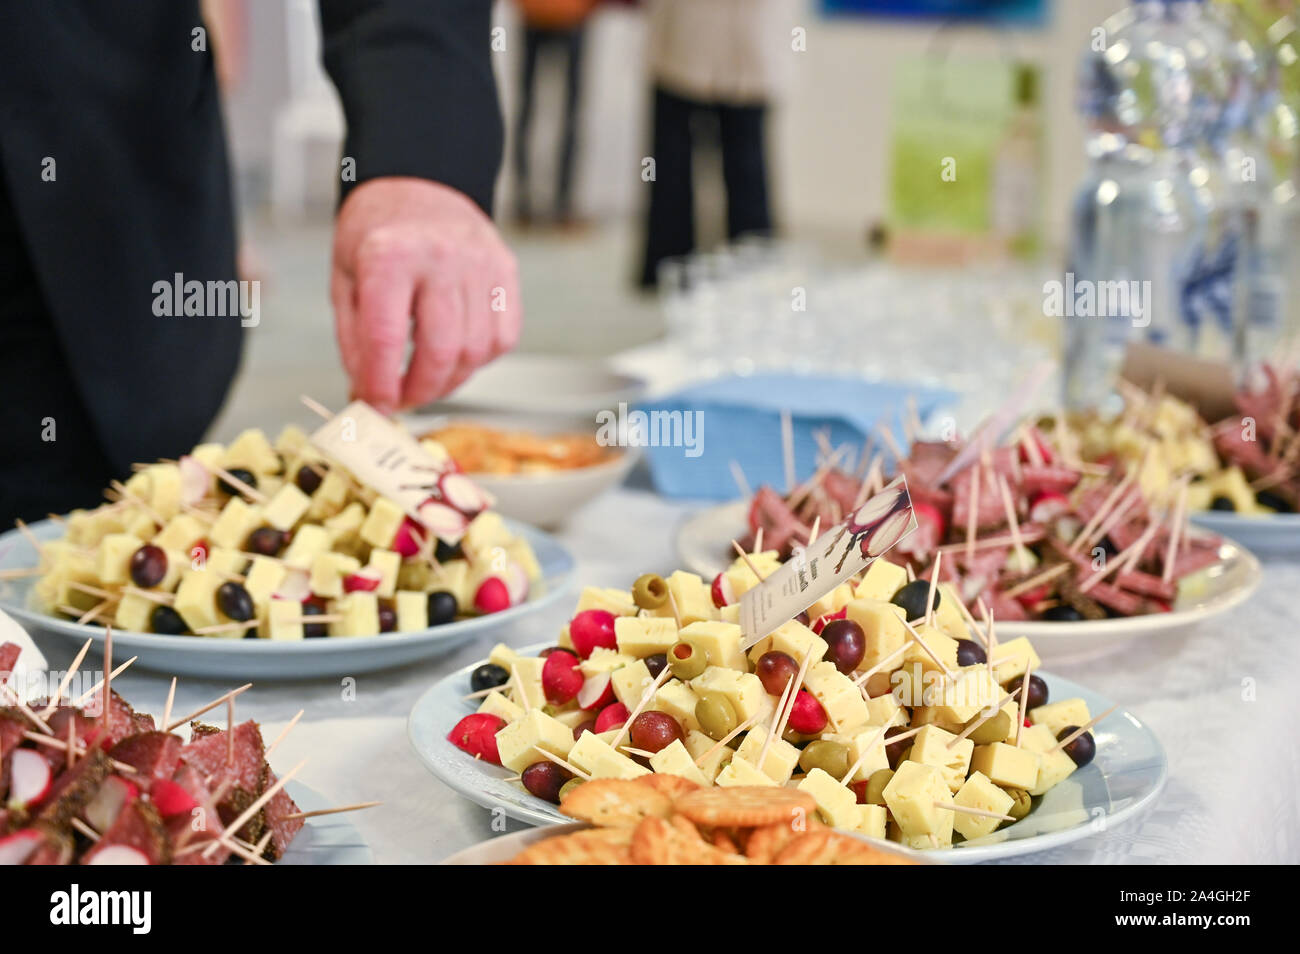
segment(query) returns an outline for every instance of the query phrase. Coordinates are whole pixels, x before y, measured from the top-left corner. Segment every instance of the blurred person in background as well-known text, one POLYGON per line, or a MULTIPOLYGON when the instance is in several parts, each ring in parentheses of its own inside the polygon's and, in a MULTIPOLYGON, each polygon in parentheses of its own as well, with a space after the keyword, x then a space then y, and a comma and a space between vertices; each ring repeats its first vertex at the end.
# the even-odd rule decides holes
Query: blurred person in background
MULTIPOLYGON (((127 5, 74 0, 54 4, 0 0, 0 522, 96 503, 110 478, 126 476, 132 463, 176 456, 199 441, 223 402, 239 361, 243 320, 238 314, 159 316, 156 283, 195 282, 210 289, 236 280, 236 244, 230 180, 213 58, 197 0, 135 0, 127 5)), ((342 155, 356 175, 344 178, 335 229, 330 290, 342 360, 356 396, 387 412, 440 397, 518 340, 521 313, 514 259, 488 217, 502 149, 500 114, 490 59, 490 6, 486 0, 320 0, 324 65, 339 91, 348 126, 342 155)))
POLYGON ((533 114, 537 67, 540 58, 563 59, 565 64, 565 93, 554 198, 554 221, 561 226, 577 225, 572 206, 572 193, 586 21, 599 0, 517 0, 524 23, 524 52, 521 73, 519 113, 516 120, 513 156, 516 189, 515 216, 521 226, 533 225, 536 211, 532 196, 529 166, 529 133, 533 114))
POLYGON ((765 150, 765 126, 768 109, 779 84, 782 50, 788 51, 789 35, 781 31, 778 15, 783 0, 646 0, 649 22, 648 60, 653 86, 652 154, 656 164, 647 217, 641 286, 654 287, 660 261, 689 253, 696 248, 692 162, 701 119, 712 119, 717 125, 727 199, 727 236, 770 234, 772 229, 765 150))

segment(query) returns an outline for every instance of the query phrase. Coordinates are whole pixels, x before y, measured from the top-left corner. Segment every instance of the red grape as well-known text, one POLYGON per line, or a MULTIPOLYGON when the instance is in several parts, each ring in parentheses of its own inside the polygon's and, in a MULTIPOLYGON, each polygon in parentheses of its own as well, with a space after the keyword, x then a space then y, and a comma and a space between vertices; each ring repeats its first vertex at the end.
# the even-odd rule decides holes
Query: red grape
POLYGON ((640 713, 630 726, 629 734, 632 747, 655 753, 659 752, 673 742, 684 738, 684 734, 681 726, 673 716, 663 712, 651 710, 640 713))
POLYGON ((756 663, 756 672, 768 694, 779 696, 784 690, 789 681, 797 676, 799 665, 793 657, 783 652, 774 650, 764 653, 756 663))

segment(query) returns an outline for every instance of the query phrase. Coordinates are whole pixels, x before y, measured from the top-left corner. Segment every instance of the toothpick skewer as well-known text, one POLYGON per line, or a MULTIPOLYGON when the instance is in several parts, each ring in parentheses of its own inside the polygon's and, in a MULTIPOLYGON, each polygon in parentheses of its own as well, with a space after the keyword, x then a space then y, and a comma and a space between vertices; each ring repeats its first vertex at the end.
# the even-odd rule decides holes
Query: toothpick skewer
POLYGON ((761 525, 755 532, 753 553, 756 555, 763 551, 764 529, 761 525))
POLYGON ((227 470, 218 466, 204 463, 200 459, 199 464, 210 473, 220 478, 250 499, 258 503, 266 503, 268 498, 255 488, 236 477, 227 470))
POLYGON ((304 812, 292 813, 284 816, 285 820, 291 820, 304 819, 361 810, 382 805, 383 801, 370 801, 350 805, 304 812))
POLYGON ((304 714, 305 710, 300 709, 290 721, 281 731, 276 738, 264 752, 263 757, 264 761, 269 761, 270 756, 289 734, 298 723, 304 714))
POLYGON ((93 842, 98 842, 101 838, 100 834, 79 818, 73 817, 69 823, 72 827, 85 836, 93 842))
POLYGON ((729 463, 733 478, 742 499, 747 500, 753 496, 753 492, 740 464, 733 458, 729 463))
MULTIPOLYGON (((50 734, 48 735, 24 730, 23 737, 38 744, 62 751, 66 751, 68 743, 50 734)), ((135 774, 138 770, 133 766, 110 758, 109 763, 115 771, 128 774, 135 774)), ((77 756, 82 757, 88 753, 84 745, 76 744, 77 756)))
POLYGON ((101 728, 107 738, 111 705, 112 656, 113 647, 112 640, 112 628, 110 624, 106 628, 103 657, 103 701, 100 716, 101 728))
POLYGON ((163 731, 168 732, 225 703, 228 698, 239 695, 251 688, 254 683, 250 682, 221 696, 191 713, 164 726, 163 731))
POLYGON ((578 768, 559 756, 540 747, 536 747, 535 751, 544 758, 560 766, 568 771, 575 776, 586 780, 590 780, 592 776, 588 773, 578 768))
POLYGON ((44 567, 48 560, 48 556, 43 543, 39 540, 22 519, 16 519, 14 524, 24 538, 36 551, 39 557, 41 566, 44 567))
POLYGON ((1180 488, 1174 512, 1172 527, 1162 573, 1162 581, 1166 583, 1171 582, 1176 559, 1185 524, 1188 493, 1188 484, 1183 484, 1180 488))
MULTIPOLYGON (((671 612, 672 612, 676 627, 680 630, 683 626, 683 622, 675 597, 669 588, 668 595, 668 600, 671 612)), ((758 572, 753 566, 749 567, 757 574, 758 572)), ((759 573, 759 580, 764 579, 759 573)))
POLYGON ((933 564, 927 593, 926 610, 924 618, 926 626, 931 625, 935 609, 935 602, 942 556, 942 551, 936 553, 935 559, 933 564))
POLYGON ((936 800, 933 804, 937 808, 954 812, 1015 822, 1017 820, 1011 815, 949 803, 940 802, 936 800))
POLYGON ((508 682, 508 686, 516 692, 518 697, 518 701, 526 715, 531 709, 531 703, 523 686, 521 678, 518 676, 517 671, 512 668, 508 682))
POLYGON ((775 714, 780 716, 779 721, 774 718, 773 724, 761 750, 756 764, 761 765, 765 764, 766 756, 774 739, 781 737, 792 713, 798 693, 801 689, 811 661, 812 653, 805 652, 796 677, 787 684, 783 697, 787 699, 784 709, 778 709, 775 714))
POLYGON ((327 421, 332 420, 334 415, 330 410, 323 405, 307 395, 300 395, 300 400, 302 404, 327 421))
POLYGON ((163 712, 161 724, 165 726, 169 724, 170 718, 174 703, 178 679, 174 676, 171 681, 163 712))
POLYGON ((1018 703, 1018 710, 1016 730, 1014 742, 1015 747, 1020 748, 1028 704, 1028 688, 1032 669, 1028 665, 1022 677, 1020 689, 1020 697, 1018 703))
POLYGON ((764 582, 766 578, 764 574, 759 570, 752 560, 749 555, 734 538, 731 542, 734 550, 759 581, 764 582))
POLYGON ((1023 538, 1020 532, 1019 522, 1006 478, 998 474, 998 488, 1018 559, 1023 559, 1023 555, 1027 553, 1023 538))
POLYGON ((1119 707, 1116 703, 1100 715, 1091 719, 1086 723, 1064 739, 1059 741, 1057 745, 1046 754, 1050 754, 1063 749, 1081 735, 1109 716, 1119 707))
POLYGON ((820 515, 815 517, 815 518, 807 538, 807 542, 810 547, 818 537, 820 529, 821 519, 820 515))
POLYGON ((966 547, 966 561, 968 565, 973 561, 974 555, 978 516, 978 507, 980 496, 980 490, 981 468, 977 465, 973 470, 971 481, 970 505, 967 518, 966 537, 965 543, 966 547))
POLYGON ((1135 471, 1129 470, 1103 501, 1098 509, 1079 531, 1069 545, 1068 550, 1074 553, 1086 541, 1119 501, 1120 497, 1125 493, 1134 479, 1135 471))
POLYGON ((7 682, 0 682, 0 692, 10 699, 10 704, 14 706, 47 736, 53 736, 53 731, 45 720, 30 708, 7 682))
MULTIPOLYGON (((885 736, 891 725, 887 724, 881 726, 878 731, 861 751, 860 755, 840 780, 840 785, 848 785, 860 769, 873 750, 885 740, 885 736)), ((909 738, 920 732, 922 727, 918 727, 893 737, 889 740, 889 744, 909 738)))
MULTIPOLYGON (((83 706, 104 687, 105 682, 102 678, 90 689, 85 692, 71 704, 77 708, 83 706)), ((111 672, 111 676, 115 678, 119 676, 137 660, 139 656, 133 656, 118 666, 111 672)), ((104 697, 107 698, 107 692, 104 697)))
POLYGON ((227 709, 227 758, 226 762, 227 766, 233 766, 234 762, 235 718, 235 705, 234 696, 228 698, 226 703, 227 709))
POLYGON ((905 653, 909 644, 905 643, 884 657, 873 666, 854 677, 855 683, 861 688, 865 689, 865 685, 870 677, 890 664, 891 661, 905 653))
POLYGON ((665 666, 648 688, 644 691, 635 709, 624 723, 610 744, 616 750, 630 731, 631 724, 649 704, 658 690, 672 675, 671 667, 665 666))
MULTIPOLYGON (((759 721, 761 714, 756 712, 748 719, 736 726, 721 739, 716 741, 714 745, 693 760, 696 765, 701 765, 711 756, 741 733, 754 727, 759 721)), ((762 761, 755 767, 762 772, 762 761)))
POLYGON ((782 410, 781 415, 781 427, 783 458, 787 493, 793 492, 796 480, 796 471, 794 453, 792 419, 789 410, 782 410))
POLYGON ((278 780, 275 784, 271 786, 242 813, 227 826, 217 841, 204 850, 204 856, 208 857, 217 850, 218 845, 225 844, 228 848, 230 839, 268 802, 296 775, 306 763, 304 759, 278 780))
POLYGON ((1008 589, 1001 594, 1005 597, 1012 598, 1034 589, 1052 580, 1068 571, 1073 565, 1067 562, 1060 562, 1008 589))
POLYGON ((987 711, 978 719, 972 722, 967 726, 953 739, 948 742, 946 747, 950 749, 962 740, 966 738, 986 722, 995 717, 1003 708, 1007 704, 1021 694, 1022 688, 1017 689, 1003 697, 991 711, 987 711))
POLYGON ((47 704, 42 711, 41 715, 46 718, 54 712, 60 700, 70 684, 83 661, 94 640, 88 638, 75 657, 47 704))
POLYGON ((914 627, 907 621, 903 619, 903 625, 907 630, 911 638, 942 671, 947 678, 951 681, 955 680, 955 675, 924 641, 914 627))

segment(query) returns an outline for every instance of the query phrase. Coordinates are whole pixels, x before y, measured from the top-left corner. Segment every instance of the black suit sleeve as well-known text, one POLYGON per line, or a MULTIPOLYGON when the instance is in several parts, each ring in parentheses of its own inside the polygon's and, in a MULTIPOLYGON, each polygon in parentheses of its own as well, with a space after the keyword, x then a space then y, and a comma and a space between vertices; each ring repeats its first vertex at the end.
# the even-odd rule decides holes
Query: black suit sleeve
POLYGON ((464 192, 490 215, 495 180, 500 166, 503 138, 497 91, 491 63, 491 0, 319 0, 322 24, 324 65, 340 94, 347 122, 344 156, 355 159, 356 181, 343 181, 340 202, 358 182, 384 176, 411 176, 434 180, 464 192))

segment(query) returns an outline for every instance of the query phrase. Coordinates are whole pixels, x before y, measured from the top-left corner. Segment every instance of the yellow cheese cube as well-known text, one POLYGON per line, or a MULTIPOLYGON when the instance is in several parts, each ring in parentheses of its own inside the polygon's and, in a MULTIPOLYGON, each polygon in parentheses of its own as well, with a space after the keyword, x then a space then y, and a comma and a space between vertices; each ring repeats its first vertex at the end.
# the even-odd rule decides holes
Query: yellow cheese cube
POLYGON ((310 453, 309 436, 303 429, 292 423, 284 426, 275 441, 274 448, 280 453, 289 457, 304 453, 310 453))
POLYGON ((153 610, 159 604, 138 594, 128 592, 123 594, 114 614, 114 626, 123 631, 138 632, 150 632, 152 628, 150 622, 153 610))
POLYGON ((908 724, 908 714, 891 692, 867 700, 867 726, 899 726, 908 724))
POLYGON ((387 498, 381 497, 376 499, 361 527, 359 533, 361 539, 373 547, 390 548, 405 517, 404 511, 395 503, 387 498))
POLYGON ((939 595, 939 601, 935 611, 935 621, 938 627, 954 639, 972 639, 972 634, 964 616, 958 606, 956 593, 951 583, 940 583, 937 588, 939 595))
POLYGON ((500 717, 508 723, 516 721, 524 715, 524 709, 499 692, 493 691, 484 698, 477 711, 479 713, 491 714, 500 717))
MULTIPOLYGON (((738 556, 724 572, 731 591, 732 605, 737 605, 742 595, 760 582, 752 568, 738 556)), ((781 566, 778 551, 768 550, 760 553, 750 554, 750 561, 765 578, 781 566)))
POLYGON ((1081 727, 1092 718, 1086 703, 1082 698, 1077 697, 1047 704, 1030 710, 1029 719, 1035 726, 1044 725, 1055 738, 1068 726, 1081 727))
POLYGON ((507 559, 519 565, 524 571, 530 581, 536 581, 542 577, 542 570, 534 552, 527 540, 516 538, 504 547, 507 559))
POLYGON ((695 707, 698 701, 698 697, 691 687, 676 679, 670 679, 658 689, 649 707, 655 710, 665 712, 674 717, 682 726, 684 730, 699 729, 699 724, 695 714, 695 707))
POLYGON ((513 681, 508 685, 512 692, 512 697, 519 701, 516 693, 522 692, 528 703, 528 708, 538 709, 548 705, 542 685, 541 676, 545 660, 539 657, 525 657, 519 656, 514 659, 512 671, 513 681))
POLYGON ((880 726, 863 729, 853 735, 827 734, 822 737, 834 741, 838 741, 848 746, 850 764, 857 764, 862 760, 851 781, 867 780, 876 771, 890 768, 886 752, 886 741, 880 734, 880 726))
POLYGON ((956 680, 944 680, 936 685, 936 698, 932 701, 936 709, 937 721, 964 725, 984 708, 995 705, 1005 694, 992 678, 986 666, 976 665, 956 670, 956 680))
POLYGON ((939 768, 909 760, 901 762, 883 792, 885 803, 903 833, 907 835, 936 836, 941 843, 950 842, 953 828, 953 813, 939 805, 952 805, 952 794, 939 768))
POLYGON ((650 772, 627 756, 618 752, 593 732, 586 732, 573 744, 568 756, 570 763, 595 778, 634 778, 650 774, 650 772))
POLYGON ((261 508, 247 503, 239 496, 231 497, 212 526, 208 529, 207 538, 210 543, 216 546, 237 550, 242 549, 249 534, 258 527, 262 519, 261 508))
POLYGON ((711 781, 695 764, 692 757, 681 739, 675 739, 670 744, 653 755, 649 760, 651 766, 655 773, 680 776, 703 786, 711 785, 711 781))
MULTIPOLYGON (((957 669, 957 641, 935 626, 914 625, 917 634, 929 649, 948 670, 957 669)), ((940 667, 914 638, 910 638, 910 644, 903 655, 902 664, 906 665, 913 662, 919 662, 924 669, 940 671, 940 667)))
POLYGON ((720 621, 739 624, 740 620, 740 605, 737 603, 722 607, 718 611, 720 621))
POLYGON ((846 582, 835 587, 827 594, 810 605, 806 611, 810 620, 815 620, 822 616, 839 612, 853 599, 853 587, 846 582))
POLYGON ((828 648, 826 642, 809 628, 796 620, 792 620, 775 629, 772 634, 760 640, 750 649, 749 656, 750 660, 755 662, 768 651, 784 652, 801 665, 805 655, 811 654, 813 663, 820 662, 828 648))
POLYGON ((709 665, 748 672, 748 666, 745 654, 741 649, 742 633, 740 625, 715 621, 697 621, 687 625, 680 631, 679 638, 683 640, 690 639, 706 652, 709 665))
POLYGON ((440 569, 434 572, 431 578, 430 587, 431 591, 445 591, 451 593, 456 600, 458 607, 473 607, 473 592, 471 588, 472 578, 468 561, 458 559, 443 562, 440 569))
POLYGON ((850 830, 856 829, 861 817, 857 807, 856 796, 850 788, 841 784, 821 768, 813 768, 796 787, 812 796, 817 803, 817 809, 823 820, 832 827, 850 830))
POLYGON ((1023 747, 1039 754, 1039 762, 1037 778, 1033 786, 1028 789, 1029 794, 1035 796, 1042 795, 1074 772, 1077 766, 1064 750, 1056 749, 1058 743, 1055 735, 1046 725, 1036 724, 1023 730, 1022 741, 1023 747))
POLYGON ((863 630, 865 650, 859 669, 863 670, 873 668, 890 656, 894 656, 890 668, 895 669, 902 665, 903 655, 896 652, 909 641, 908 634, 903 624, 905 613, 902 608, 883 600, 865 599, 859 598, 850 602, 846 609, 846 618, 858 623, 863 630))
POLYGON ((588 586, 582 590, 574 615, 590 609, 598 609, 608 611, 616 617, 636 615, 638 608, 629 590, 617 588, 604 588, 588 586))
POLYGON ((472 555, 482 555, 486 557, 494 548, 505 548, 511 541, 511 535, 500 514, 492 510, 485 510, 474 517, 467 526, 462 542, 463 549, 472 555))
POLYGON ((266 608, 266 615, 260 622, 257 633, 261 638, 279 641, 299 641, 306 638, 302 621, 302 605, 296 601, 280 600, 271 600, 266 608))
POLYGON ((247 469, 259 475, 276 473, 280 469, 281 461, 265 435, 260 429, 252 428, 241 432, 227 448, 222 458, 221 466, 228 471, 236 468, 247 469))
POLYGON ((579 662, 579 668, 585 678, 602 673, 612 673, 616 670, 637 661, 632 657, 613 650, 602 647, 595 647, 588 658, 579 662))
MULTIPOLYGON (((534 708, 497 732, 496 741, 502 766, 520 774, 525 768, 544 758, 537 750, 544 750, 567 760, 575 746, 572 730, 538 708, 534 708)), ((583 739, 594 739, 594 734, 586 733, 583 739)), ((585 766, 577 766, 589 771, 585 766)))
POLYGON ((719 787, 753 786, 774 786, 778 784, 759 770, 745 759, 737 754, 733 756, 716 777, 715 782, 719 787))
MULTIPOLYGON (((218 588, 225 582, 221 576, 209 569, 187 571, 183 575, 177 591, 173 607, 182 617, 191 631, 215 625, 221 621, 218 615, 215 596, 218 588)), ((242 631, 235 632, 242 636, 242 631)))
POLYGON ((654 682, 643 660, 638 660, 613 671, 611 675, 611 682, 616 699, 631 711, 636 708, 644 692, 654 682))
POLYGON ((941 772, 948 787, 954 793, 960 790, 965 781, 975 744, 968 738, 954 742, 957 736, 932 724, 923 727, 913 740, 909 759, 935 767, 941 772))
POLYGON ((401 563, 401 555, 394 551, 377 547, 371 550, 367 569, 378 574, 380 578, 380 584, 375 591, 379 597, 387 599, 392 597, 396 590, 398 573, 401 563))
POLYGON ((826 712, 835 731, 846 734, 866 724, 868 716, 866 703, 859 689, 850 678, 839 672, 833 662, 825 661, 816 664, 806 674, 805 687, 817 700, 826 712))
POLYGON ((311 502, 309 497, 293 483, 283 484, 265 506, 264 518, 270 526, 282 531, 289 531, 306 512, 311 502))
POLYGON ((349 555, 331 551, 326 551, 317 554, 312 561, 309 584, 312 592, 319 596, 332 599, 344 596, 343 577, 360 569, 360 561, 349 555))
POLYGON ((738 723, 743 723, 759 713, 762 701, 766 696, 761 680, 751 673, 710 665, 701 674, 690 681, 690 686, 696 696, 712 691, 719 693, 729 701, 735 710, 738 723))
POLYGON ((515 661, 521 657, 510 647, 503 643, 498 643, 491 650, 489 654, 489 662, 502 668, 508 672, 512 671, 515 661))
POLYGON ((880 840, 885 840, 887 827, 887 809, 882 805, 865 804, 857 806, 859 814, 859 820, 855 830, 866 836, 880 840))
POLYGON ((996 681, 1004 687, 1011 679, 1021 679, 1027 668, 1037 672, 1041 665, 1039 657, 1026 637, 1021 637, 996 645, 993 651, 993 661, 996 681))
POLYGON ((631 656, 643 658, 648 656, 667 652, 678 639, 678 631, 673 620, 669 618, 654 617, 616 616, 614 625, 616 642, 620 652, 631 656))
POLYGON ((129 582, 129 564, 132 556, 141 545, 139 538, 132 534, 122 533, 110 533, 102 538, 97 551, 96 574, 102 584, 111 585, 119 585, 129 582))
POLYGON ((863 578, 854 589, 854 598, 888 602, 908 581, 907 573, 904 567, 882 559, 877 559, 868 566, 863 578))
POLYGON ((358 532, 365 515, 365 506, 358 502, 345 505, 350 489, 349 481, 337 470, 331 469, 324 473, 320 484, 311 495, 311 501, 306 515, 309 520, 322 521, 329 519, 356 508, 357 518, 355 527, 351 526, 351 516, 348 520, 350 532, 358 532))
POLYGON ((717 777, 725 762, 732 757, 733 751, 727 746, 719 746, 714 740, 697 729, 689 729, 686 734, 685 745, 693 761, 700 760, 697 764, 702 773, 711 781, 717 777))
POLYGON ((207 568, 228 579, 234 576, 242 575, 243 570, 248 562, 248 557, 238 550, 219 546, 210 548, 207 559, 207 568))
POLYGON ((1033 751, 999 742, 986 745, 976 746, 971 759, 971 770, 981 772, 997 785, 1028 790, 1035 786, 1037 780, 1039 756, 1033 751))
POLYGON ((754 729, 746 733, 741 743, 735 750, 737 755, 756 767, 777 784, 784 785, 790 778, 799 761, 800 750, 790 743, 780 738, 774 738, 760 767, 759 759, 768 734, 768 727, 761 724, 754 729))
POLYGON ((282 557, 284 563, 293 568, 308 571, 319 554, 329 550, 331 541, 328 531, 319 525, 305 524, 297 529, 288 548, 282 557))
MULTIPOLYGON (((980 772, 973 772, 954 796, 954 805, 1002 814, 1006 814, 1014 803, 1014 799, 980 772)), ((1001 823, 1000 819, 960 812, 954 813, 954 829, 967 839, 972 840, 989 834, 998 828, 1001 823)))
POLYGON ((683 626, 699 621, 718 619, 717 609, 713 604, 710 586, 697 575, 689 572, 679 570, 673 572, 666 580, 672 598, 656 611, 656 615, 671 617, 673 613, 672 606, 674 601, 683 626))
POLYGON ((155 535, 159 528, 152 517, 144 511, 131 511, 124 521, 123 531, 136 537, 141 541, 148 541, 155 535))
POLYGON ((285 568, 278 561, 261 556, 254 556, 243 583, 252 598, 256 608, 261 612, 272 595, 281 584, 286 576, 285 568))
POLYGON ((353 637, 374 636, 379 634, 378 601, 376 594, 372 592, 354 591, 333 602, 331 612, 342 615, 342 619, 328 624, 330 637, 353 637))
POLYGON ((397 617, 397 631, 402 633, 419 631, 428 628, 428 618, 427 613, 428 599, 426 594, 420 591, 398 590, 395 594, 394 606, 397 617))
POLYGON ((152 510, 165 520, 170 520, 180 512, 181 494, 181 482, 179 465, 170 463, 161 463, 149 466, 144 472, 149 476, 149 494, 147 499, 152 510))

